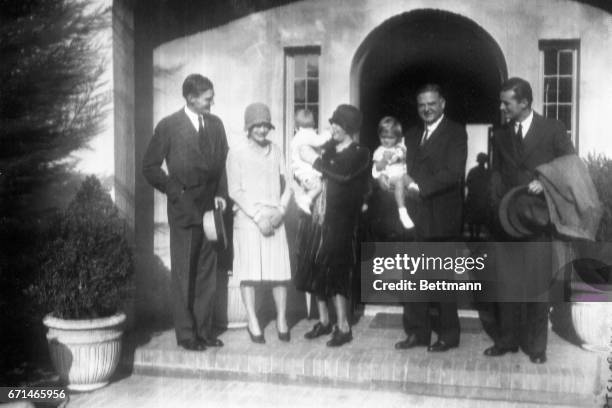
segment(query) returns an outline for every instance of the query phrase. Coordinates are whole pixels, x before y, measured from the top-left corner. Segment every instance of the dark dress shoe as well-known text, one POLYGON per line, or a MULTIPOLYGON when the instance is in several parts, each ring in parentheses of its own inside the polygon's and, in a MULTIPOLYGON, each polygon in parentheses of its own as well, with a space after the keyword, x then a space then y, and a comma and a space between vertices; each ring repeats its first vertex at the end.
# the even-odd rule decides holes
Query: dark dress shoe
POLYGON ((247 330, 249 335, 252 342, 258 344, 265 344, 265 339, 263 333, 257 336, 253 334, 247 326, 247 330))
POLYGON ((444 352, 449 350, 449 349, 458 347, 458 345, 456 344, 449 344, 441 340, 437 340, 434 344, 429 346, 427 350, 430 352, 444 352))
POLYGON ((350 327, 348 332, 342 332, 336 327, 334 331, 331 339, 326 343, 328 347, 338 347, 349 342, 353 340, 352 333, 350 327))
POLYGON ((530 361, 535 364, 542 364, 546 362, 547 360, 546 353, 544 352, 540 353, 538 353, 530 355, 530 361))
POLYGON ((314 326, 313 329, 306 333, 305 333, 304 337, 307 339, 314 339, 323 335, 331 334, 332 330, 332 326, 329 322, 327 326, 324 326, 321 322, 317 322, 314 326))
POLYGON ((290 331, 284 332, 285 333, 278 331, 278 336, 279 340, 285 342, 289 342, 290 340, 290 331))
POLYGON ((214 338, 210 339, 204 339, 202 340, 207 347, 221 347, 225 344, 219 339, 217 338, 214 338))
POLYGON ((514 353, 518 352, 518 346, 508 348, 504 348, 493 345, 485 350, 483 354, 486 356, 497 357, 497 356, 501 356, 509 352, 514 353))
POLYGON ((428 345, 424 342, 419 341, 415 335, 409 335, 406 339, 395 343, 395 349, 400 350, 409 349, 418 346, 426 346, 428 345))
POLYGON ((179 346, 187 350, 194 351, 202 351, 206 350, 206 345, 201 341, 197 339, 184 339, 186 340, 181 340, 177 342, 179 346))

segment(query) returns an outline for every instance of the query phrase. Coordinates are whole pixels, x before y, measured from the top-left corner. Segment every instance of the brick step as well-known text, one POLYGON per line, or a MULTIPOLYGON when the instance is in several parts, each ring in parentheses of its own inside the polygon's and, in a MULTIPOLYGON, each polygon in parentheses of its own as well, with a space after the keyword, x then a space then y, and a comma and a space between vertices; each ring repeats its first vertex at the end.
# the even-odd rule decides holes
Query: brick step
MULTIPOLYGON (((274 321, 265 328, 266 345, 252 344, 245 330, 230 330, 219 336, 225 343, 224 347, 203 352, 190 352, 177 347, 173 330, 154 334, 146 341, 140 340, 124 358, 124 363, 136 374, 212 379, 273 382, 283 384, 320 385, 368 390, 402 391, 414 395, 494 401, 553 406, 593 406, 602 390, 605 356, 588 352, 561 339, 553 332, 549 333, 548 362, 543 365, 533 365, 523 353, 509 354, 499 358, 486 358, 481 352, 492 343, 481 328, 477 319, 462 319, 461 347, 445 353, 429 353, 423 348, 401 351, 394 350, 393 344, 404 337, 401 327, 401 316, 380 313, 375 316, 364 316, 353 328, 354 341, 340 348, 334 349, 326 347, 327 337, 309 341, 302 338, 315 322, 303 320, 291 329, 292 340, 289 344, 278 341, 274 321)), ((141 334, 131 337, 133 343, 141 334)))

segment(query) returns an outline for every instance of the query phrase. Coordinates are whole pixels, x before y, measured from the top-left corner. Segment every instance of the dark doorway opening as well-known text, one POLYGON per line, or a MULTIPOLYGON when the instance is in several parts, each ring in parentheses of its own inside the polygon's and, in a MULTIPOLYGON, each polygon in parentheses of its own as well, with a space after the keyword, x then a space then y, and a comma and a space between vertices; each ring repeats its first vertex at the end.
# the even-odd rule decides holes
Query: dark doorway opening
POLYGON ((434 82, 440 84, 444 90, 447 102, 446 112, 449 117, 461 123, 486 123, 495 124, 499 122, 498 103, 499 87, 507 75, 505 59, 497 43, 488 33, 474 22, 460 15, 438 10, 415 10, 390 19, 374 30, 364 41, 355 55, 352 74, 353 90, 357 92, 356 102, 364 114, 364 125, 361 136, 361 142, 372 149, 380 144, 376 133, 378 121, 386 115, 393 115, 401 121, 405 129, 420 122, 416 110, 415 92, 423 83, 434 82))

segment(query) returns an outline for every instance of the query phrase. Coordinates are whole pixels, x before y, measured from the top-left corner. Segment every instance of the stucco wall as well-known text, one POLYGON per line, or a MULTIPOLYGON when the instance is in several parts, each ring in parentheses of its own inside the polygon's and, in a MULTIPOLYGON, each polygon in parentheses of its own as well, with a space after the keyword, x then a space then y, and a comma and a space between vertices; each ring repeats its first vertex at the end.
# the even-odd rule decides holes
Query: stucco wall
MULTIPOLYGON (((579 118, 580 155, 595 151, 612 155, 612 143, 606 136, 606 106, 612 102, 612 71, 608 69, 612 63, 612 16, 600 10, 568 0, 511 0, 507 1, 451 0, 366 0, 336 1, 323 0, 301 2, 254 14, 220 27, 162 45, 154 51, 155 71, 154 118, 155 122, 182 105, 180 86, 185 76, 192 72, 199 72, 210 77, 215 84, 217 97, 214 112, 224 120, 231 142, 242 135, 242 116, 245 105, 258 99, 271 105, 274 123, 283 124, 283 47, 318 44, 321 48, 321 113, 325 119, 337 104, 353 100, 355 95, 351 93, 351 64, 356 50, 370 32, 391 17, 420 8, 440 9, 467 17, 487 31, 498 43, 505 56, 510 76, 520 76, 530 81, 534 89, 535 108, 541 111, 542 83, 538 41, 542 39, 581 39, 579 118)), ((273 138, 280 143, 282 125, 273 138)))

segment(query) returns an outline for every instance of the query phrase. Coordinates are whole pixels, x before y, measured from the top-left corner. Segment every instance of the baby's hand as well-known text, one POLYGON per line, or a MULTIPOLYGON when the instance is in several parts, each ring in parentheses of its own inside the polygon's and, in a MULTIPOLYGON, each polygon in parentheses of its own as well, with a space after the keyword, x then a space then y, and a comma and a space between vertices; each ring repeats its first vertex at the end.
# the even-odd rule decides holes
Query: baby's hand
POLYGON ((308 190, 309 189, 311 189, 312 181, 311 177, 305 176, 301 178, 301 186, 308 190))

